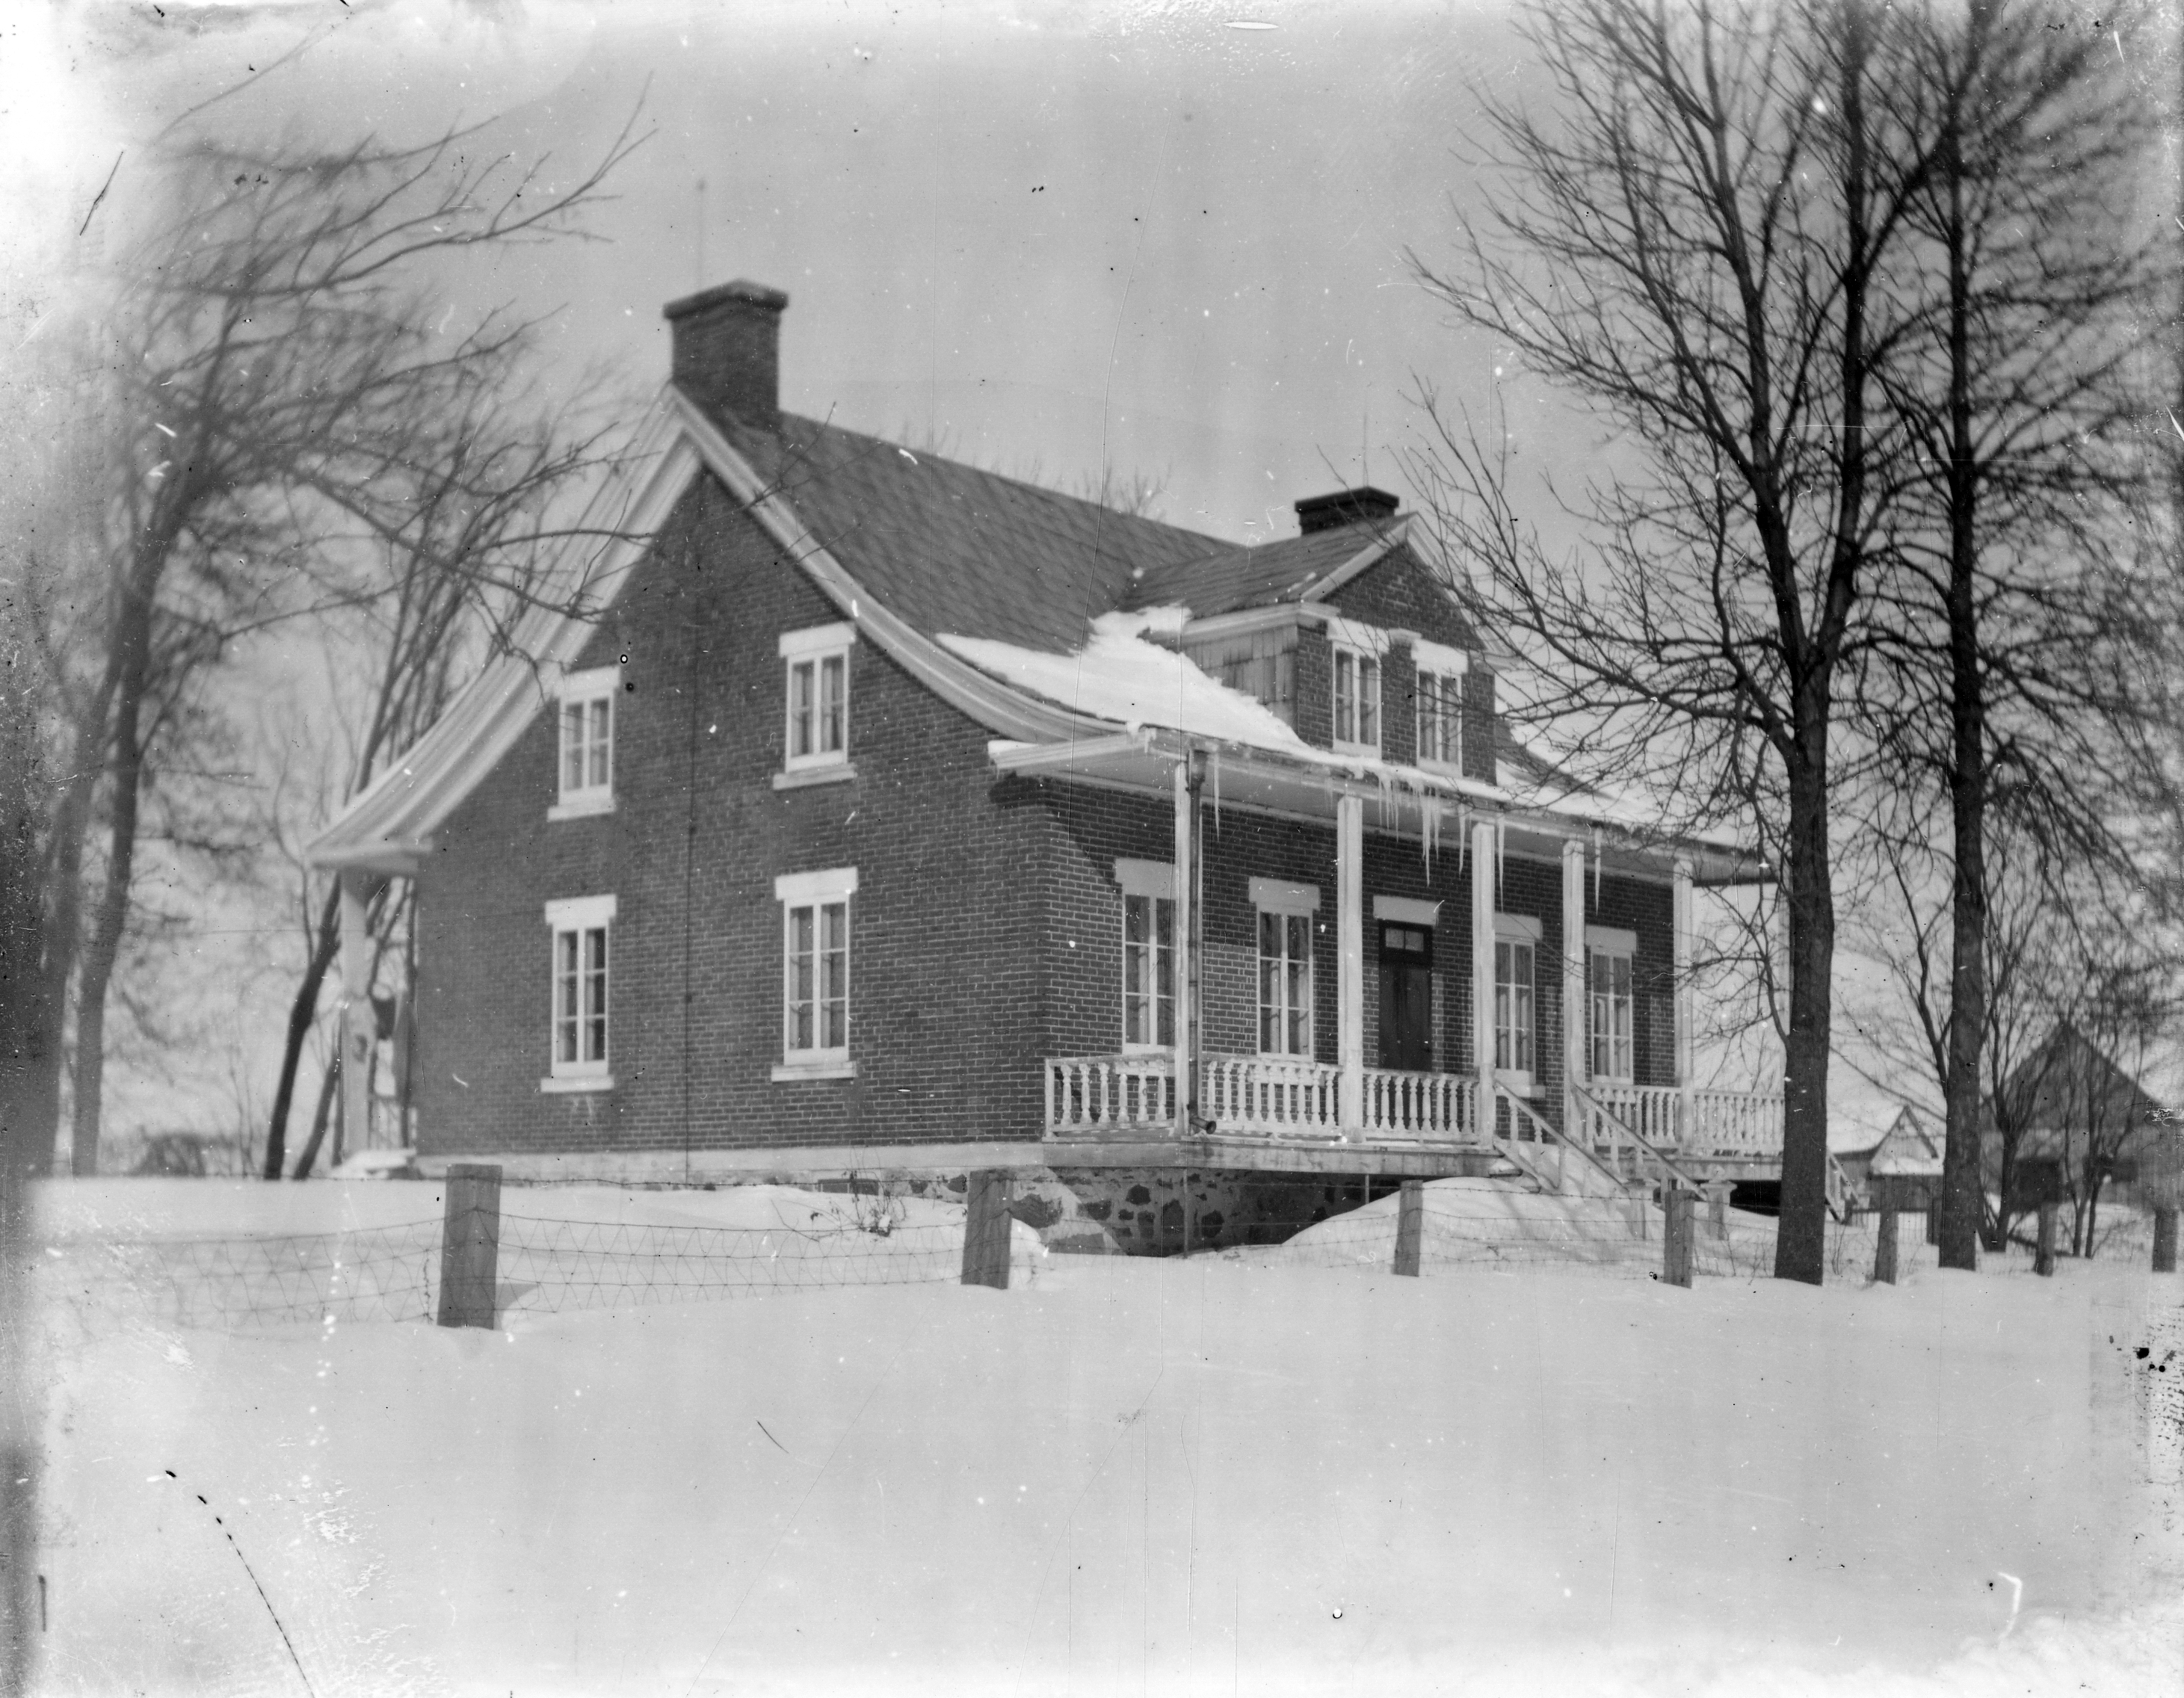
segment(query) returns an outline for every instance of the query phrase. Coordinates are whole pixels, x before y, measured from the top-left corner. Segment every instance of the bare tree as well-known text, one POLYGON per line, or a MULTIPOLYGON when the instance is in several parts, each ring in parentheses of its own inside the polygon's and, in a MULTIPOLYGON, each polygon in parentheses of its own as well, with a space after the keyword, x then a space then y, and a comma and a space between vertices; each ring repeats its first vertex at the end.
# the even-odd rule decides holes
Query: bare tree
POLYGON ((1574 511, 1587 528, 1580 559, 1555 560, 1519 515, 1505 454, 1428 402, 1439 440, 1410 466, 1451 558, 1476 563, 1479 613, 1527 661, 1528 711, 1543 725, 1582 727, 1563 750, 1573 763, 1674 799, 1685 822, 1755 821, 1782 879, 1787 926, 1785 1122, 1777 1276, 1819 1283, 1824 1268, 1828 1070, 1836 936, 1830 812, 1839 695, 1846 671, 1860 665, 1856 610, 1875 538, 1903 476, 1877 413, 1882 374, 1903 333, 1879 280, 1926 162, 1923 124, 1907 120, 1888 14, 1860 0, 1815 0, 1769 10, 1706 3, 1678 9, 1636 0, 1529 6, 1519 27, 1555 86, 1552 118, 1485 94, 1487 152, 1513 177, 1446 270, 1411 256, 1421 283, 1517 363, 1589 404, 1614 433, 1605 467, 1574 511))
POLYGON ((1981 1221, 1981 1045, 1989 1035, 1986 844, 1990 813, 2003 805, 2058 855, 2126 864, 2130 849, 2109 824, 2136 784, 2110 725, 2143 711, 2124 649, 2153 635, 2143 603, 2112 582, 2130 555, 2131 499, 2144 460, 2134 438, 2148 398, 2134 393, 2138 317, 2154 300, 2157 240, 2142 233, 2133 189, 2155 133, 2109 19, 2105 28, 2056 27, 2052 8, 2008 0, 1972 0, 1966 6, 1903 8, 1897 38, 1905 121, 1930 126, 1930 159, 1913 192, 1887 282, 1899 315, 1914 325, 1880 375, 1893 427, 1913 448, 1911 484, 1891 515, 1886 566, 1868 589, 1875 738, 1888 755, 1886 789, 1941 790, 1947 805, 1947 945, 1938 978, 1947 1140, 1939 1246, 1943 1267, 1972 1267, 1981 1221))
MULTIPOLYGON (((460 465, 465 498, 482 508, 502 498, 507 469, 495 454, 466 459, 465 429, 513 386, 538 325, 494 312, 448 335, 455 315, 428 299, 429 272, 465 252, 576 234, 609 173, 633 146, 627 131, 596 164, 556 181, 544 160, 520 170, 464 131, 415 148, 365 140, 344 149, 230 147, 200 132, 167 142, 136 196, 153 209, 103 317, 99 487, 104 494, 85 573, 32 580, 28 607, 66 697, 69 751, 41 877, 45 920, 38 974, 44 1007, 58 1010, 75 981, 75 1170, 96 1171, 107 994, 126 929, 145 778, 164 759, 159 704, 191 666, 213 666, 256 630, 383 593, 369 582, 332 587, 309 567, 343 532, 417 552, 481 599, 515 591, 504 551, 534 548, 539 537, 499 536, 499 548, 465 555, 442 551, 443 534, 421 526, 419 493, 460 465), (85 855, 95 817, 105 837, 104 877, 86 916, 85 855)), ((49 1125, 58 1100, 58 1044, 48 1049, 35 1092, 49 1125)))

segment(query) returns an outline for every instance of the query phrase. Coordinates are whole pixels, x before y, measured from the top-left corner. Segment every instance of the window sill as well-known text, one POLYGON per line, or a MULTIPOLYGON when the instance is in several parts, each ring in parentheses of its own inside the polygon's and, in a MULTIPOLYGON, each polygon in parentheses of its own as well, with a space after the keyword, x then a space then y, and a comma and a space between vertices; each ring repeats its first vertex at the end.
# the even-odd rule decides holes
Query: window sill
POLYGON ((772 777, 772 788, 780 791, 855 781, 858 774, 853 763, 844 761, 822 765, 797 768, 777 772, 772 777))
POLYGON ((610 1091, 616 1088, 616 1079, 612 1074, 550 1076, 539 1080, 539 1089, 542 1094, 579 1094, 610 1091))
POLYGON ((857 1075, 857 1065, 854 1060, 830 1060, 777 1063, 772 1066, 771 1078, 775 1083, 852 1078, 857 1075))
POLYGON ((611 793, 600 795, 576 797, 551 804, 546 812, 549 822, 607 815, 615 812, 615 801, 611 793))

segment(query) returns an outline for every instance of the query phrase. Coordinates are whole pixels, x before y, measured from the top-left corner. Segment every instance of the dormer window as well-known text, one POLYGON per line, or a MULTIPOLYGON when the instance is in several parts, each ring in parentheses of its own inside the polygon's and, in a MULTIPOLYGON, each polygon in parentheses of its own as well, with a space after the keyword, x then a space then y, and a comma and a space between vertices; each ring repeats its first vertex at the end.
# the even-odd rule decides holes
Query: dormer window
POLYGON ((1422 641, 1413 646, 1413 658, 1416 667, 1417 759, 1421 765, 1461 771, 1463 682, 1468 663, 1463 650, 1422 641))
POLYGON ((811 782, 821 782, 827 777, 850 777, 850 655, 855 639, 855 626, 846 622, 783 633, 778 648, 786 665, 786 712, 783 772, 794 782, 794 775, 811 774, 811 782))
POLYGON ((608 666, 566 674, 560 688, 557 801, 549 808, 549 819, 566 819, 613 810, 613 738, 616 694, 619 687, 619 668, 608 666))
POLYGON ((1337 643, 1333 649, 1334 687, 1333 739, 1336 750, 1377 756, 1380 750, 1380 662, 1376 654, 1337 643))

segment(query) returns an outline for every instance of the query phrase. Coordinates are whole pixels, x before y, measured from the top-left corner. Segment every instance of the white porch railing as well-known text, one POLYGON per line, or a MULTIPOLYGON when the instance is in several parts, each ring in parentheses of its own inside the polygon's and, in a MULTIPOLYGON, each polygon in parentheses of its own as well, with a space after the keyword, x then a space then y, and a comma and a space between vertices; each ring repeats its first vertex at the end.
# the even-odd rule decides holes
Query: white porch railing
POLYGON ((1223 1133, 1340 1139, 1340 1068, 1300 1058, 1208 1054, 1203 1062, 1199 1111, 1223 1133))
MULTIPOLYGON (((1580 1087, 1599 1109, 1651 1144, 1671 1149, 1680 1144, 1680 1089, 1673 1086, 1641 1086, 1593 1081, 1580 1087)), ((1589 1121, 1598 1118, 1580 1105, 1589 1121)))
POLYGON ((1050 1135, 1137 1132, 1156 1135, 1173 1132, 1175 1116, 1175 1066, 1171 1055, 1150 1055, 1051 1058, 1045 1064, 1046 1125, 1050 1135))
POLYGON ((1780 1092, 1759 1094, 1697 1089, 1691 1094, 1692 1124, 1679 1141, 1682 1148, 1693 1155, 1779 1155, 1782 1144, 1782 1099, 1780 1092))
MULTIPOLYGON (((1198 1112, 1219 1134, 1339 1140, 1346 1135, 1340 1121, 1340 1069, 1302 1058, 1213 1054, 1203 1057, 1198 1112)), ((1045 1063, 1045 1126, 1049 1136, 1172 1135, 1177 1114, 1173 1059, 1150 1055, 1050 1058, 1045 1063)), ((1468 1144, 1476 1141, 1476 1090, 1468 1075, 1366 1069, 1364 1076, 1363 1122, 1347 1134, 1366 1140, 1468 1144)))
POLYGON ((1474 1141, 1476 1090, 1468 1075, 1367 1068, 1363 1075, 1363 1135, 1369 1139, 1415 1138, 1436 1142, 1468 1144, 1474 1141))

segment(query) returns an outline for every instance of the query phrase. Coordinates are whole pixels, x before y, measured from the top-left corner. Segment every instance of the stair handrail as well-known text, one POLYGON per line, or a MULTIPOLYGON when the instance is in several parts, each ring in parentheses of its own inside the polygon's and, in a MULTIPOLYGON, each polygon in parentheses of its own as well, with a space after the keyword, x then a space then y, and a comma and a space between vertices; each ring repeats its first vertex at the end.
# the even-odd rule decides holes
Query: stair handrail
POLYGON ((1628 1138, 1685 1188, 1695 1192, 1701 1190, 1703 1183, 1684 1169, 1678 1162, 1591 1094, 1585 1086, 1573 1083, 1570 1088, 1574 1095, 1583 1104, 1612 1124, 1618 1133, 1628 1138))
MULTIPOLYGON (((1530 1105, 1497 1079, 1492 1087, 1495 1096, 1510 1102, 1513 1109, 1513 1134, 1515 1127, 1514 1114, 1521 1113, 1532 1122, 1537 1132, 1545 1135, 1535 1142, 1542 1146, 1550 1139, 1564 1153, 1564 1160, 1571 1152, 1608 1181, 1618 1195, 1628 1196, 1630 1190, 1627 1181, 1601 1161, 1582 1142, 1561 1136, 1530 1105)), ((1528 1166, 1522 1159, 1512 1155, 1520 1167, 1528 1166)), ((1519 1141, 1513 1137, 1507 1142, 1513 1150, 1519 1141)), ((1487 1130, 1490 1139, 1492 1132, 1490 1118, 1487 1130)))

